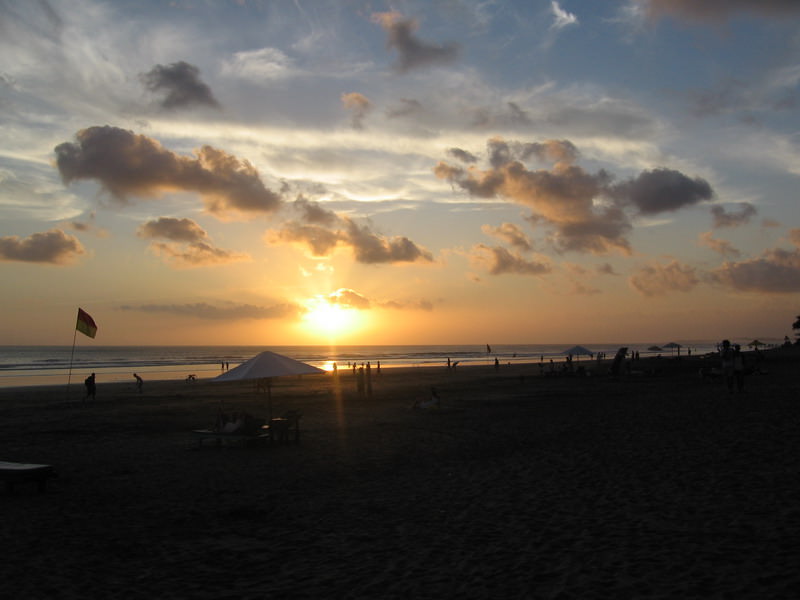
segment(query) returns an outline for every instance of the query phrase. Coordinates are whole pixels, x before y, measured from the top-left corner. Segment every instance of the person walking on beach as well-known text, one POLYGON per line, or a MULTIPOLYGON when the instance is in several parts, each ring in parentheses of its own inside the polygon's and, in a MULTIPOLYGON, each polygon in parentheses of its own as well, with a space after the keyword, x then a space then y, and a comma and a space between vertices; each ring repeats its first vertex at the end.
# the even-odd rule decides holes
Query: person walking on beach
POLYGON ((136 385, 137 389, 140 394, 142 393, 143 381, 143 379, 136 373, 132 374, 136 380, 136 385))
POLYGON ((85 401, 91 397, 94 401, 96 393, 95 373, 91 373, 91 375, 85 379, 86 394, 85 401))

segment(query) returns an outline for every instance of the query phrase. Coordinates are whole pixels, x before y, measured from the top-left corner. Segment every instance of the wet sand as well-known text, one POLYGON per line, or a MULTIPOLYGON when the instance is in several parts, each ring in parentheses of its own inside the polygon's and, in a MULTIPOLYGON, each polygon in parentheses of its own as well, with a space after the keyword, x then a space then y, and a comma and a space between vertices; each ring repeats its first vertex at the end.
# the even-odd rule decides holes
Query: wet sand
POLYGON ((251 385, 147 381, 140 396, 132 383, 99 385, 96 401, 81 402, 82 385, 75 385, 68 401, 63 386, 0 390, 0 460, 53 465, 59 474, 40 495, 32 484, 0 491, 4 556, 0 592, 4 597, 52 598, 793 598, 800 587, 800 400, 800 351, 792 349, 765 352, 764 374, 747 377, 744 393, 729 395, 721 381, 700 380, 697 369, 710 364, 700 359, 642 359, 630 375, 575 377, 541 377, 538 364, 491 367, 385 369, 372 377, 373 398, 359 398, 353 374, 341 372, 338 385, 332 375, 275 379, 272 390, 274 415, 291 409, 304 411, 299 443, 197 448, 190 430, 212 426, 220 405, 266 418, 267 402, 251 385), (414 399, 427 397, 434 384, 442 397, 441 410, 411 410, 414 399))

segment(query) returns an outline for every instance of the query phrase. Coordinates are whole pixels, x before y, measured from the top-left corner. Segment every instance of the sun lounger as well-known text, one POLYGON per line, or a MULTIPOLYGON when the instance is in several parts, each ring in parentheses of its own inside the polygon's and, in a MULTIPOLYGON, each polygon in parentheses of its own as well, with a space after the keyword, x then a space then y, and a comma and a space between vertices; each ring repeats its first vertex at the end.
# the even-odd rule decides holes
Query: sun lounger
POLYGON ((46 480, 55 475, 54 468, 50 465, 17 463, 0 461, 0 480, 5 481, 8 492, 13 493, 14 484, 22 482, 36 482, 39 492, 45 492, 46 480))

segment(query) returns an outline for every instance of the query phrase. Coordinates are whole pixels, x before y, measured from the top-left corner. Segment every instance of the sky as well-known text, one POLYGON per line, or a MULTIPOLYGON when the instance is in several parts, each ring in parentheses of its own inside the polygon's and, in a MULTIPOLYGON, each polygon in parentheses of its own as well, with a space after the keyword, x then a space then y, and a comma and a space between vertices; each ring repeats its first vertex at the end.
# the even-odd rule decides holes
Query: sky
POLYGON ((652 343, 751 337, 783 339, 800 310, 800 88, 800 4, 795 0, 271 0, 0 0, 0 344, 71 344, 78 306, 98 323, 97 337, 80 344, 117 345, 472 344, 628 342, 652 343))

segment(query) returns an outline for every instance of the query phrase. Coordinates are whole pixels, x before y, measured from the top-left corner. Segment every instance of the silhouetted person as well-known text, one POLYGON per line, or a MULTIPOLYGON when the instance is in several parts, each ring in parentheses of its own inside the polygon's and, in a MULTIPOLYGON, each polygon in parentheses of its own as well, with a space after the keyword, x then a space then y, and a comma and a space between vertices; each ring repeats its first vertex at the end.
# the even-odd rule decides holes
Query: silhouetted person
POLYGON ((733 393, 734 385, 734 352, 729 340, 726 339, 722 341, 722 346, 720 350, 721 366, 724 379, 729 393, 733 393))
POLYGON ((136 380, 136 386, 139 393, 142 393, 143 381, 143 379, 136 373, 134 373, 133 376, 136 380))
POLYGON ((95 373, 93 373, 85 379, 86 395, 85 399, 91 398, 95 400, 96 390, 95 373))

